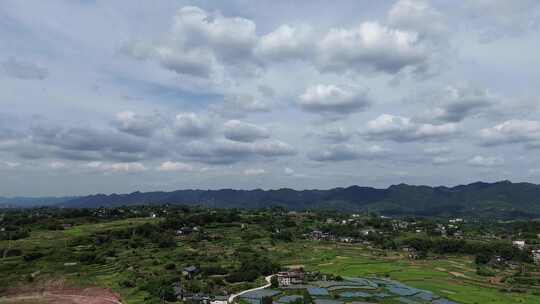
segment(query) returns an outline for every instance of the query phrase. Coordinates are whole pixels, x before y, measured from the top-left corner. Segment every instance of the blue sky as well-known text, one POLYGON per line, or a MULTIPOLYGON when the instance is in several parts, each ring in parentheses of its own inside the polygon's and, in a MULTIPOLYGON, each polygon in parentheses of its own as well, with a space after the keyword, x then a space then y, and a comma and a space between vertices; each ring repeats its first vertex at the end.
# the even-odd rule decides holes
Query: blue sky
POLYGON ((397 183, 457 185, 478 180, 538 181, 540 176, 539 57, 540 3, 532 0, 472 0, 460 2, 417 0, 371 1, 156 1, 5 1, 0 2, 0 184, 0 195, 67 195, 195 188, 325 188, 355 184, 382 187, 397 183))

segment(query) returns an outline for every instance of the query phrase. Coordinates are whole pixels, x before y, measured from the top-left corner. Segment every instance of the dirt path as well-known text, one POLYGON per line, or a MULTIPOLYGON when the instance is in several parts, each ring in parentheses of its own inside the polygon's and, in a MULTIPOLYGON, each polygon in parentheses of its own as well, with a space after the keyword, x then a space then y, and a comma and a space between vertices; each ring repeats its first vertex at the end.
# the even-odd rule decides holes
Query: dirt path
POLYGON ((263 289, 267 288, 271 286, 271 279, 273 275, 268 275, 270 276, 265 277, 265 281, 268 283, 263 286, 242 291, 238 293, 231 295, 228 300, 228 303, 233 303, 234 299, 237 297, 249 292, 263 289))

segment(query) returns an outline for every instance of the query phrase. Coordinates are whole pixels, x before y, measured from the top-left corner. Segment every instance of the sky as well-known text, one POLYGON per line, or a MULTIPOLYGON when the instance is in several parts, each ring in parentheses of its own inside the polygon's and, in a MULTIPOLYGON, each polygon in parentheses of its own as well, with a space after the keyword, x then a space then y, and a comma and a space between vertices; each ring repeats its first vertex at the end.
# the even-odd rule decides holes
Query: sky
POLYGON ((477 181, 513 180, 540 183, 540 2, 535 0, 472 0, 460 1, 432 0, 253 1, 243 0, 219 1, 65 0, 35 1, 2 0, 0 10, 0 196, 54 196, 183 189, 326 188, 354 185, 382 187, 400 183, 450 186, 477 181))

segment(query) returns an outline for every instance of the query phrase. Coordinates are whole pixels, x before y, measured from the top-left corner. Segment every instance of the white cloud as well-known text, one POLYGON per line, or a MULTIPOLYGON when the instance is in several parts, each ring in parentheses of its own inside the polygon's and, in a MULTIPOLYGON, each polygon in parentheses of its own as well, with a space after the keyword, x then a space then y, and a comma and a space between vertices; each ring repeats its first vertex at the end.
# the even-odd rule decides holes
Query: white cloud
POLYGON ((432 163, 435 165, 442 165, 452 163, 456 161, 456 159, 452 157, 448 157, 438 156, 432 159, 432 163))
POLYGON ((308 157, 313 160, 322 162, 327 161, 343 161, 361 159, 373 159, 382 157, 387 155, 389 151, 377 145, 367 146, 363 146, 352 144, 338 144, 334 145, 331 145, 320 150, 309 153, 308 157))
POLYGON ((423 98, 430 99, 426 102, 437 102, 433 109, 428 110, 424 115, 425 119, 428 120, 438 122, 459 122, 470 116, 486 112, 495 106, 502 103, 501 98, 495 95, 488 90, 469 87, 447 86, 442 92, 442 94, 434 94, 423 98))
POLYGON ((416 32, 431 38, 442 38, 448 34, 448 26, 446 18, 443 14, 433 7, 425 0, 398 0, 392 7, 387 16, 388 22, 391 25, 398 28, 416 32))
POLYGON ((276 60, 278 61, 290 59, 308 59, 315 50, 315 39, 313 31, 309 26, 300 26, 282 25, 276 29, 276 30, 265 35, 260 38, 259 45, 257 46, 256 53, 264 59, 276 60))
POLYGON ((215 56, 224 61, 234 63, 245 59, 246 56, 251 56, 252 50, 257 41, 256 30, 256 26, 254 22, 245 18, 235 17, 225 17, 218 13, 211 14, 197 7, 182 7, 176 14, 172 31, 172 38, 174 42, 185 48, 192 49, 207 49, 214 53, 215 56))
POLYGON ((186 172, 193 171, 193 167, 189 164, 184 163, 180 162, 175 162, 167 161, 162 163, 157 167, 158 172, 159 171, 165 171, 169 172, 174 171, 182 171, 186 172))
POLYGON ((142 163, 136 162, 111 163, 106 163, 99 161, 95 161, 84 164, 83 167, 91 170, 106 173, 134 173, 143 172, 147 170, 147 169, 142 163))
POLYGON ((63 162, 58 161, 54 161, 50 163, 49 164, 49 168, 53 169, 54 170, 59 170, 67 168, 67 164, 63 162))
POLYGON ((502 158, 493 156, 485 156, 477 155, 468 160, 467 163, 472 166, 483 167, 493 167, 500 166, 504 164, 504 160, 502 158))
POLYGON ((204 119, 195 113, 190 112, 188 113, 181 113, 177 114, 175 119, 174 126, 175 131, 177 135, 188 137, 204 137, 208 135, 211 131, 211 127, 209 123, 204 119))
POLYGON ((253 51, 258 39, 255 32, 256 26, 254 22, 245 18, 235 17, 231 18, 223 16, 219 13, 210 13, 198 7, 186 6, 177 11, 174 19, 173 26, 163 41, 150 47, 142 42, 131 42, 124 46, 126 53, 137 59, 155 58, 163 67, 179 74, 204 78, 208 78, 222 66, 227 65, 234 66, 248 62, 252 63, 253 51))
POLYGON ((169 47, 158 47, 156 50, 156 55, 161 65, 165 68, 180 74, 184 74, 192 76, 206 78, 210 77, 214 69, 215 61, 213 54, 208 51, 203 49, 189 50, 185 50, 180 53, 169 47))
POLYGON ((285 167, 284 169, 284 173, 285 175, 289 175, 290 176, 295 174, 295 170, 291 169, 293 168, 285 167))
POLYGON ((271 137, 267 129, 253 124, 244 122, 237 120, 228 120, 224 125, 224 134, 226 138, 234 141, 245 142, 252 142, 259 139, 265 139, 271 137))
POLYGON ((2 162, 6 167, 11 168, 16 168, 22 165, 21 164, 20 162, 7 161, 3 161, 5 162, 2 162))
POLYGON ((449 123, 437 125, 422 123, 418 123, 407 117, 397 116, 387 114, 383 114, 367 123, 367 129, 365 133, 371 140, 390 140, 398 142, 406 142, 424 140, 439 140, 448 138, 457 134, 459 131, 458 125, 453 123, 449 123))
POLYGON ((252 168, 244 170, 244 175, 251 176, 263 175, 267 173, 267 171, 263 169, 255 169, 252 168))
POLYGON ((139 115, 131 111, 124 111, 116 114, 116 119, 115 123, 120 131, 138 136, 146 137, 151 135, 156 129, 159 125, 158 117, 154 116, 145 116, 139 115))
POLYGON ((484 145, 496 145, 512 143, 524 143, 530 147, 536 147, 540 141, 540 121, 526 120, 509 120, 489 128, 482 129, 479 133, 484 145))
POLYGON ((144 165, 140 163, 135 162, 133 163, 115 163, 105 167, 106 170, 114 172, 121 172, 125 173, 140 172, 145 171, 147 170, 145 166, 144 165))
POLYGON ((367 92, 333 85, 318 84, 318 85, 309 86, 303 94, 299 96, 298 104, 303 109, 310 112, 323 113, 344 114, 364 110, 371 104, 367 96, 367 92))
POLYGON ((421 66, 427 62, 429 54, 421 43, 417 33, 387 27, 376 22, 366 22, 353 29, 331 29, 322 39, 319 44, 317 63, 318 67, 324 71, 341 72, 351 71, 360 73, 379 72, 394 74, 407 67, 416 67, 421 66))

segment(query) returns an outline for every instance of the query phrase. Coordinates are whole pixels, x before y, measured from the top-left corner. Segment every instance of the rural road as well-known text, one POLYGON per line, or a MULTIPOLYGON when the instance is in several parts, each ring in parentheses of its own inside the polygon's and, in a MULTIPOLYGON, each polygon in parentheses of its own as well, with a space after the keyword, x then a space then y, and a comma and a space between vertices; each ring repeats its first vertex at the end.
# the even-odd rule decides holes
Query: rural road
POLYGON ((271 279, 273 275, 270 275, 265 277, 265 281, 268 283, 266 285, 251 289, 245 290, 235 294, 231 295, 228 300, 228 303, 232 303, 236 297, 240 296, 248 292, 259 290, 267 288, 271 286, 271 279))

